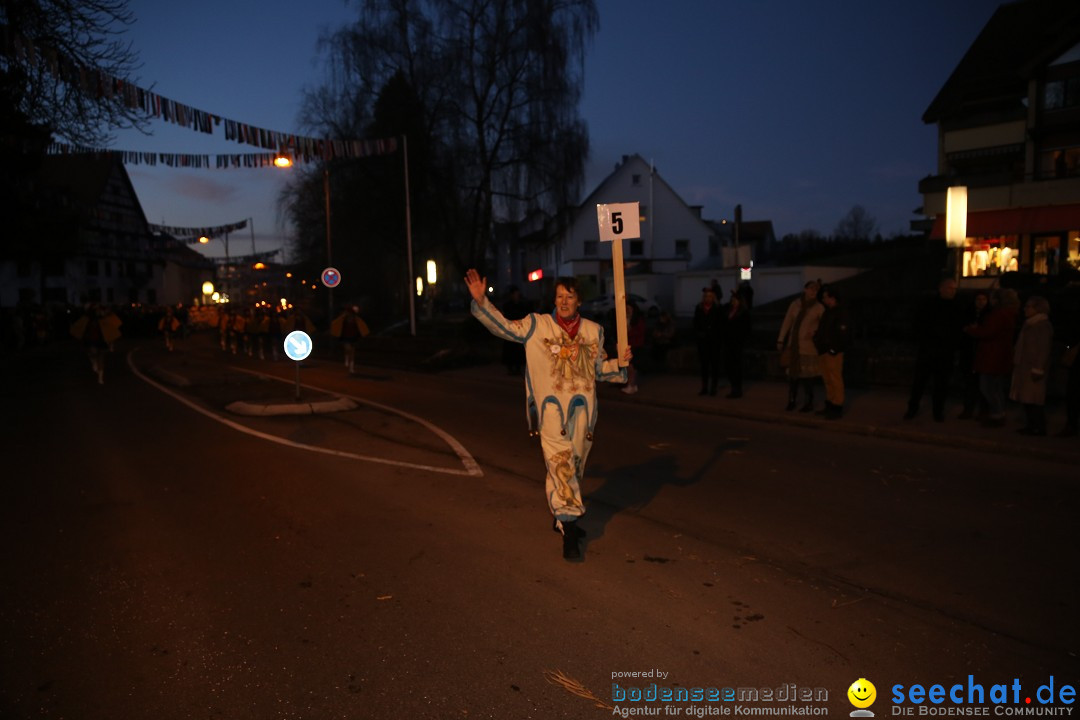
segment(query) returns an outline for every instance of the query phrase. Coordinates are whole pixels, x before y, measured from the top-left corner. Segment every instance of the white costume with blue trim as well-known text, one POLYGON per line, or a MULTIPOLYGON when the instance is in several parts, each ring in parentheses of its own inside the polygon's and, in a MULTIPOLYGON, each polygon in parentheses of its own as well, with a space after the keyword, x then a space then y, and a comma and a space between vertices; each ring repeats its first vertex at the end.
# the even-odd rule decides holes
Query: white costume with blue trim
POLYGON ((546 492, 552 514, 560 521, 574 521, 584 513, 580 487, 597 417, 596 381, 627 382, 627 370, 619 367, 616 359, 606 359, 602 326, 582 317, 576 337, 572 338, 560 326, 553 315, 533 313, 519 320, 508 320, 485 297, 481 303, 471 302, 471 313, 498 338, 525 344, 526 355, 526 409, 530 432, 539 435, 547 469, 546 492))

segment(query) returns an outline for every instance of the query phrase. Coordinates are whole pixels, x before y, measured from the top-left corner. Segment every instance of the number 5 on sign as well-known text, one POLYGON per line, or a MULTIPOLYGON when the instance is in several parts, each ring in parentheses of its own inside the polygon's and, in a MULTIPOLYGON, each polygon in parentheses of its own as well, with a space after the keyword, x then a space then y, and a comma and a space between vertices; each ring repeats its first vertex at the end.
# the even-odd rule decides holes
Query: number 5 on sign
POLYGON ((597 212, 600 240, 604 242, 612 242, 612 254, 615 306, 616 312, 618 364, 626 367, 625 355, 627 346, 626 304, 622 239, 635 239, 640 237, 640 219, 638 202, 630 203, 597 204, 597 212))

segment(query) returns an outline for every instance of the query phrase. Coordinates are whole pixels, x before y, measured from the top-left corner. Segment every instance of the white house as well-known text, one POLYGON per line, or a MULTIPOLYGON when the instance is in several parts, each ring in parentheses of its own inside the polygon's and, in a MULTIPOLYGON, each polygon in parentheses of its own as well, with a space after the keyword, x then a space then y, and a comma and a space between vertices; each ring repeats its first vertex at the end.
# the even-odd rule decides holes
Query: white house
POLYGON ((612 173, 598 185, 576 211, 564 236, 550 248, 544 265, 553 269, 558 276, 576 276, 583 285, 585 298, 612 292, 610 281, 612 270, 610 243, 600 243, 596 211, 597 204, 638 202, 640 211, 640 239, 624 240, 623 252, 626 270, 627 291, 653 298, 664 307, 672 307, 676 275, 708 257, 721 257, 721 240, 701 216, 701 206, 688 206, 650 164, 637 154, 625 156, 612 173))

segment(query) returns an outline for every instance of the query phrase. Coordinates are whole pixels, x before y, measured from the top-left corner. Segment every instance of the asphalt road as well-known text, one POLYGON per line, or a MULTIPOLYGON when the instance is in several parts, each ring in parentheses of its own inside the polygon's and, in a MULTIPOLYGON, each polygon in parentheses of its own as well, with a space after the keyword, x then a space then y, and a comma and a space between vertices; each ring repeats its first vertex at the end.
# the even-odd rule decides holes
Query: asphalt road
MULTIPOLYGON (((623 402, 614 388, 605 388, 587 485, 589 539, 583 563, 565 563, 543 502, 540 450, 524 431, 522 388, 493 371, 489 382, 456 373, 425 375, 371 369, 348 379, 339 363, 310 363, 303 382, 378 404, 337 415, 236 420, 264 437, 240 432, 177 401, 133 373, 119 355, 111 357, 106 386, 95 385, 85 359, 74 350, 4 358, 5 452, 0 552, 5 588, 0 606, 0 717, 565 718, 611 716, 613 674, 657 670, 667 677, 614 680, 626 684, 827 688, 831 715, 851 711, 844 692, 858 677, 872 679, 882 697, 893 684, 960 682, 972 674, 987 685, 1018 679, 1032 689, 1052 675, 1075 685, 1080 678, 1077 578, 1068 559, 1075 553, 1078 494, 1072 469, 1055 464, 708 416, 623 402), (474 458, 483 475, 461 473, 462 460, 432 427, 449 435, 474 458), (305 444, 337 448, 337 455, 304 450, 305 444)), ((225 360, 291 378, 289 365, 225 360)), ((134 355, 136 367, 154 363, 151 348, 134 355)))

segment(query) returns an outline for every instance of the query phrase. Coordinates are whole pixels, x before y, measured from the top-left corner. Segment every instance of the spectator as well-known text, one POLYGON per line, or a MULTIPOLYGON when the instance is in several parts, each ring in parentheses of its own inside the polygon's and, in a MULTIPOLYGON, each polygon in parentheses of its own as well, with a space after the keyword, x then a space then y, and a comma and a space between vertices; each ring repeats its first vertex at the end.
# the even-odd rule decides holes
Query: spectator
POLYGON ((702 293, 702 301, 695 307, 694 328, 697 345, 701 377, 701 389, 699 395, 711 394, 716 396, 719 377, 721 340, 722 312, 713 287, 704 287, 702 293))
POLYGON ((1019 302, 1016 290, 1006 288, 995 291, 990 298, 990 308, 981 324, 970 324, 964 328, 966 334, 977 340, 973 368, 979 376, 979 388, 987 406, 987 415, 983 424, 989 427, 1001 427, 1005 425, 1006 384, 1012 371, 1013 336, 1016 330, 1019 302))
POLYGON ((918 349, 913 380, 904 419, 909 421, 918 414, 921 398, 928 382, 932 383, 932 410, 934 421, 944 421, 944 408, 955 363, 956 350, 962 333, 962 321, 956 296, 957 284, 951 277, 940 281, 936 296, 921 304, 915 319, 915 329, 918 340, 918 349))
POLYGON ((750 314, 743 295, 739 292, 733 291, 729 301, 722 311, 722 347, 725 369, 730 385, 730 390, 726 397, 730 399, 742 398, 743 392, 743 355, 746 342, 750 334, 750 314))
MULTIPOLYGON (((507 374, 521 376, 525 363, 525 349, 523 344, 503 339, 502 348, 502 361, 507 370, 507 374)), ((509 320, 518 320, 523 318, 532 311, 530 305, 523 299, 520 289, 516 286, 511 286, 503 306, 503 315, 509 320)))
POLYGON ((662 370, 666 368, 667 353, 674 345, 676 333, 676 327, 672 317, 667 311, 661 311, 651 334, 652 342, 652 360, 656 369, 662 370))
MULTIPOLYGON (((958 365, 963 383, 963 409, 957 419, 968 419, 974 416, 985 417, 986 411, 986 403, 979 391, 978 376, 974 369, 974 360, 976 340, 966 333, 962 333, 960 340, 958 358, 958 365)), ((985 291, 979 290, 974 296, 971 304, 964 315, 963 327, 981 324, 989 308, 989 294, 985 291)))
POLYGON ((1025 318, 1014 349, 1014 362, 1010 398, 1024 405, 1026 419, 1025 426, 1017 430, 1021 435, 1046 436, 1045 401, 1053 338, 1053 329, 1048 317, 1050 309, 1048 301, 1043 296, 1033 296, 1024 304, 1023 313, 1025 318))
POLYGON ((843 361, 849 335, 847 308, 841 301, 834 287, 826 284, 821 290, 821 301, 825 308, 820 320, 818 329, 814 336, 814 343, 819 355, 819 361, 826 392, 826 407, 821 413, 826 419, 839 419, 843 413, 844 400, 843 361))
POLYGON ((1080 332, 1074 332, 1071 344, 1067 348, 1061 360, 1061 364, 1068 369, 1068 376, 1066 390, 1066 423, 1062 430, 1058 433, 1058 437, 1075 437, 1078 433, 1078 421, 1080 421, 1080 358, 1077 357, 1080 350, 1080 332))
POLYGON ((818 299, 821 283, 809 280, 804 286, 803 294, 791 302, 785 315, 777 340, 777 349, 781 351, 781 357, 787 356, 786 365, 789 386, 787 411, 795 410, 799 386, 804 387, 805 399, 800 412, 811 412, 814 408, 814 386, 821 375, 817 352, 813 342, 822 315, 825 309, 818 299))
MULTIPOLYGON (((627 342, 633 353, 639 353, 644 345, 646 336, 646 325, 644 316, 636 304, 628 300, 626 304, 627 342)), ((633 360, 627 365, 628 375, 628 381, 621 391, 626 394, 635 394, 639 391, 637 382, 639 374, 634 362, 633 360)))

